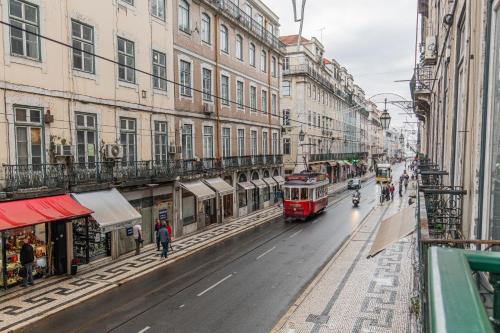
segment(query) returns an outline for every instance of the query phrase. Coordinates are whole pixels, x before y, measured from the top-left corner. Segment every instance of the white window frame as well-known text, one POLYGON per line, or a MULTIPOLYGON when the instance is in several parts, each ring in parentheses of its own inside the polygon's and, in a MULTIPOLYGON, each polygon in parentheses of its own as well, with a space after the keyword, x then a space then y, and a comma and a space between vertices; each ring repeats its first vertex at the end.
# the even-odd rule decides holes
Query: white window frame
POLYGON ((205 43, 211 45, 211 17, 206 13, 202 13, 201 35, 201 40, 205 43))
POLYGON ((185 32, 183 33, 191 34, 190 25, 190 4, 185 0, 179 0, 178 11, 178 26, 179 30, 185 32))
POLYGON ((256 67, 256 48, 254 43, 250 43, 249 46, 249 62, 250 66, 255 67, 256 67))
POLYGON ((95 48, 94 44, 95 40, 94 35, 94 28, 89 25, 73 19, 72 18, 71 22, 72 46, 79 49, 72 49, 72 68, 75 70, 91 74, 95 74, 95 57, 87 52, 94 53, 95 48), (90 39, 84 37, 84 28, 90 29, 91 33, 90 39), (75 58, 79 57, 81 62, 81 67, 75 67, 75 58), (75 25, 77 25, 79 29, 79 36, 74 35, 75 29, 75 25), (91 69, 86 69, 86 64, 90 64, 91 69))
POLYGON ((222 157, 227 157, 231 156, 231 128, 229 127, 222 127, 221 131, 222 145, 222 157), (230 136, 225 135, 228 134, 224 132, 228 131, 229 135, 230 136))
POLYGON ((260 65, 260 67, 261 71, 265 73, 267 70, 267 52, 265 50, 261 50, 260 65))
POLYGON ((223 24, 221 24, 220 33, 220 50, 225 53, 228 54, 229 52, 229 32, 227 26, 226 26, 223 24))
POLYGON ((251 113, 252 112, 258 112, 257 99, 258 98, 257 93, 257 86, 255 85, 250 85, 249 95, 250 103, 249 103, 251 113), (253 93, 254 92, 256 93, 253 93))
POLYGON ((221 73, 221 83, 220 81, 221 87, 221 104, 225 106, 229 106, 230 104, 230 80, 230 76, 229 75, 225 73, 221 73), (225 79, 227 79, 227 90, 225 93, 224 85, 225 87, 225 82, 224 84, 225 79))
POLYGON ((271 93, 271 114, 275 116, 277 116, 278 101, 277 94, 275 93, 271 93))
POLYGON ((151 15, 163 21, 165 21, 166 17, 166 13, 165 0, 150 0, 150 3, 151 15))
POLYGON ((152 59, 153 75, 155 75, 153 78, 153 88, 158 90, 167 91, 168 87, 167 82, 167 58, 166 53, 161 52, 153 49, 152 52, 152 59), (161 61, 162 56, 164 58, 164 62, 162 64, 161 61), (155 55, 157 59, 155 61, 155 55))
POLYGON ((193 69, 193 65, 192 62, 184 59, 179 59, 179 81, 181 85, 179 87, 179 93, 180 95, 185 97, 192 98, 193 77, 192 73, 193 69), (183 65, 188 65, 189 67, 189 71, 187 71, 183 70, 183 65), (185 77, 189 74, 189 80, 185 77))
POLYGON ((203 67, 202 67, 201 71, 202 71, 201 75, 202 81, 202 88, 203 94, 202 94, 204 102, 205 101, 212 102, 213 100, 212 96, 213 94, 213 72, 211 68, 203 67), (206 72, 209 72, 209 77, 205 76, 206 72))
POLYGON ((243 38, 241 35, 237 34, 236 37, 236 46, 235 44, 236 57, 238 60, 243 61, 243 38))
POLYGON ((168 121, 162 121, 156 120, 158 121, 154 121, 154 139, 153 143, 154 151, 154 159, 155 163, 167 162, 168 158, 168 121))
POLYGON ((241 128, 238 128, 237 131, 237 155, 240 156, 245 156, 245 129, 241 128), (239 135, 242 134, 243 134, 243 136, 239 135))
POLYGON ((31 3, 17 0, 9 0, 9 9, 5 8, 6 13, 8 10, 9 20, 10 25, 11 23, 9 40, 10 44, 10 53, 12 56, 21 57, 37 61, 41 61, 41 41, 39 36, 33 36, 29 31, 40 34, 40 13, 39 6, 31 3), (13 52, 12 41, 13 39, 22 43, 22 53, 13 52), (26 18, 26 9, 27 7, 35 11, 36 17, 36 21, 33 21, 26 18), (12 10, 11 8, 13 3, 21 6, 21 16, 16 16, 11 14, 12 10), (30 46, 37 52, 33 55, 28 55, 28 50, 30 46), (16 31, 17 34, 22 36, 13 36, 13 31, 16 31), (28 41, 28 37, 31 39, 28 41))
POLYGON ((269 96, 268 95, 268 91, 264 89, 262 89, 261 92, 261 110, 264 115, 268 114, 268 100, 269 96))
POLYGON ((244 98, 244 81, 239 79, 237 80, 236 81, 236 96, 237 108, 243 111, 245 103, 244 98), (241 90, 240 88, 241 86, 241 90))
POLYGON ((214 127, 210 125, 204 125, 203 128, 203 134, 202 132, 203 140, 203 158, 214 158, 214 127), (209 133, 207 132, 210 128, 211 132, 209 133))
POLYGON ((289 80, 283 80, 282 83, 282 96, 291 96, 291 81, 289 80))
POLYGON ((135 62, 135 43, 125 38, 117 36, 117 40, 118 64, 118 77, 119 81, 126 82, 134 84, 136 83, 135 62), (122 42, 124 47, 123 50, 120 50, 120 42, 122 42), (120 71, 123 71, 124 75, 122 78, 120 71), (119 59, 123 58, 124 63, 119 59), (130 72, 132 79, 129 79, 130 72), (131 51, 128 49, 131 45, 131 51), (130 64, 128 60, 131 60, 130 64))

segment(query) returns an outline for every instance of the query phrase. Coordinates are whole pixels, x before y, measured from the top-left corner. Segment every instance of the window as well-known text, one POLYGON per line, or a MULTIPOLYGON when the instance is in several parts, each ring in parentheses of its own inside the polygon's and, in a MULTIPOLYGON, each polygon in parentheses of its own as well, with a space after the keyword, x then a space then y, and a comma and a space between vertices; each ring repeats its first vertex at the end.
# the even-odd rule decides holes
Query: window
POLYGON ((134 0, 120 0, 122 1, 129 4, 133 6, 134 4, 134 0))
POLYGON ((180 30, 189 34, 190 34, 190 7, 188 2, 184 0, 180 0, 179 3, 178 21, 179 29, 180 30))
POLYGON ((152 15, 162 20, 165 20, 165 0, 150 0, 151 2, 151 15, 152 15))
POLYGON ((250 86, 250 107, 252 112, 257 112, 257 88, 254 86, 250 86))
POLYGON ((244 135, 244 129, 238 129, 237 131, 238 135, 237 140, 238 156, 244 156, 245 152, 244 135))
POLYGON ((211 20, 210 16, 203 12, 202 17, 201 36, 203 42, 210 44, 211 44, 211 20))
POLYGON ((252 11, 253 11, 251 6, 247 4, 245 6, 245 12, 251 19, 252 17, 252 11))
POLYGON ((243 98, 244 92, 244 85, 242 81, 237 81, 237 105, 239 109, 243 109, 244 107, 244 96, 243 98))
POLYGON ((180 93, 181 95, 191 97, 192 95, 191 86, 192 88, 191 79, 191 63, 186 61, 181 60, 180 63, 180 93))
MULTIPOLYGON (((240 187, 238 194, 239 208, 246 207, 247 205, 247 192, 244 188, 240 187)), ((242 183, 247 181, 247 177, 243 173, 239 175, 238 182, 242 183)))
POLYGON ((288 71, 289 69, 290 64, 290 60, 289 57, 287 57, 283 58, 283 60, 282 67, 283 71, 288 71))
POLYGON ((207 101, 212 101, 212 71, 209 69, 203 68, 202 72, 203 74, 202 88, 203 94, 203 99, 207 101))
POLYGON ((236 38, 236 56, 239 60, 243 60, 243 40, 241 36, 239 35, 237 35, 236 38))
POLYGON ((84 165, 89 164, 87 166, 91 167, 94 162, 98 161, 96 157, 98 152, 97 141, 97 124, 96 115, 92 114, 76 113, 75 117, 76 119, 76 158, 77 162, 84 165))
POLYGON ((252 156, 256 156, 258 154, 257 143, 257 131, 253 130, 251 132, 251 154, 252 156))
POLYGON ((136 120, 134 119, 120 117, 120 142, 123 147, 123 154, 122 165, 133 165, 137 160, 136 129, 136 120))
POLYGON ((283 112, 283 126, 290 126, 290 109, 284 109, 283 112))
POLYGON ((228 53, 228 30, 226 26, 222 25, 221 26, 220 32, 221 46, 221 50, 224 52, 228 53))
POLYGON ((267 55, 266 51, 262 50, 261 53, 260 67, 261 71, 266 72, 267 68, 266 67, 267 60, 266 62, 267 55))
POLYGON ((262 134, 262 152, 264 155, 268 155, 268 143, 269 145, 268 138, 268 132, 263 131, 262 134))
POLYGON ((16 147, 16 152, 17 164, 24 165, 40 165, 43 161, 43 151, 42 110, 37 108, 14 106, 15 125, 16 147))
POLYGON ((224 75, 221 75, 221 95, 222 99, 221 103, 225 105, 229 105, 229 77, 224 75))
POLYGON ((39 11, 38 7, 27 3, 16 0, 10 0, 9 17, 11 26, 10 29, 11 53, 13 55, 22 56, 40 61, 40 38, 32 33, 39 34, 39 11))
POLYGON ((168 146, 168 129, 167 122, 161 121, 155 121, 154 126, 155 126, 154 139, 154 146, 155 162, 167 162, 168 146))
POLYGON ((94 55, 90 55, 94 53, 94 43, 93 28, 89 26, 76 21, 72 21, 72 44, 74 48, 73 51, 73 69, 74 69, 90 73, 94 73, 94 55))
POLYGON ((188 160, 193 159, 193 126, 190 124, 184 124, 182 128, 182 157, 184 160, 188 160))
POLYGON ((282 83, 282 95, 285 96, 290 96, 291 94, 291 82, 287 80, 284 80, 282 83))
POLYGON ((271 103, 271 114, 273 115, 277 115, 277 96, 276 94, 272 94, 271 103))
POLYGON ((290 138, 284 138, 283 141, 283 154, 286 155, 290 155, 291 153, 291 143, 290 138))
POLYGON ((271 70, 272 76, 276 78, 277 76, 277 61, 276 57, 273 56, 272 59, 272 66, 271 70))
POLYGON ((167 80, 166 82, 167 74, 166 61, 166 57, 165 53, 153 50, 153 60, 152 58, 153 66, 153 85, 155 89, 167 90, 167 80))
POLYGON ((267 114, 268 110, 267 109, 267 92, 266 90, 262 90, 261 93, 261 109, 264 114, 267 114))
POLYGON ((222 155, 223 157, 227 157, 231 156, 231 149, 230 151, 231 143, 231 129, 229 128, 222 128, 222 155))
POLYGON ((278 133, 272 133, 272 154, 274 155, 279 153, 278 150, 278 133))
POLYGON ((128 40, 118 37, 118 56, 119 70, 118 72, 119 76, 119 80, 132 83, 135 83, 135 60, 134 43, 128 40))
POLYGON ((252 43, 250 43, 249 48, 249 62, 251 66, 255 67, 256 55, 256 49, 254 44, 252 43))
POLYGON ((213 152, 213 127, 211 126, 204 126, 203 129, 203 157, 206 158, 212 158, 214 157, 213 152))

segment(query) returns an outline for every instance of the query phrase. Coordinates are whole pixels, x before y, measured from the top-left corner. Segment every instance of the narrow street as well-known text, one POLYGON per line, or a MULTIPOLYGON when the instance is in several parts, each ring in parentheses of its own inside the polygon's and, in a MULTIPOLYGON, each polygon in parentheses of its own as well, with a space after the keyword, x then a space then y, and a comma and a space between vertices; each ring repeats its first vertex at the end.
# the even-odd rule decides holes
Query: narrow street
POLYGON ((349 191, 335 196, 326 212, 308 222, 286 222, 281 219, 268 223, 132 281, 99 296, 44 319, 25 329, 21 332, 248 332, 268 332, 288 308, 295 298, 370 212, 376 203, 374 178, 364 184, 362 191, 362 201, 359 209, 353 209, 349 191))

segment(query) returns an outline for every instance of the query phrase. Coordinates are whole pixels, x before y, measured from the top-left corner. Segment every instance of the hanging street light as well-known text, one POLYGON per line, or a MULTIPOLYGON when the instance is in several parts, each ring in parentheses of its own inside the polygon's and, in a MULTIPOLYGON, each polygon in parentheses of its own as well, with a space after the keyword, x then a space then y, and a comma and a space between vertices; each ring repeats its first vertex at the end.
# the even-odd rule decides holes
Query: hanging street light
POLYGON ((405 139, 402 132, 399 137, 399 141, 402 146, 404 146, 404 141, 405 139))
POLYGON ((305 134, 301 126, 301 129, 299 133, 299 141, 302 142, 303 142, 305 138, 305 134))
POLYGON ((384 110, 381 115, 380 117, 381 125, 384 130, 386 130, 389 128, 391 120, 391 117, 387 110, 387 97, 384 102, 385 104, 384 110))

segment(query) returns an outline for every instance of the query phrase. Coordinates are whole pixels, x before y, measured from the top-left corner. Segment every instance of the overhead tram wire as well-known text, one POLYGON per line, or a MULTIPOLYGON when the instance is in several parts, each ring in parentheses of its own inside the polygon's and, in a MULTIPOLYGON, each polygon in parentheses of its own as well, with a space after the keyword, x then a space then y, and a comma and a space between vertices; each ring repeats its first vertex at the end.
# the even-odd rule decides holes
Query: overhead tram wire
MULTIPOLYGON (((22 28, 17 27, 0 19, 0 24, 38 37, 51 42, 92 56, 107 62, 133 70, 137 72, 172 84, 181 87, 185 88, 204 95, 213 97, 216 99, 225 101, 235 105, 250 109, 252 111, 268 115, 270 111, 269 112, 265 112, 260 109, 243 104, 236 101, 224 98, 211 93, 207 93, 202 90, 181 84, 170 79, 164 78, 143 70, 125 64, 121 64, 117 61, 100 55, 94 52, 90 52, 79 48, 72 45, 38 33, 32 32, 22 28)), ((325 129, 325 128, 317 125, 313 125, 306 122, 300 121, 295 119, 287 118, 288 121, 314 128, 325 129)), ((342 110, 338 110, 338 112, 348 112, 363 108, 364 107, 356 105, 342 110)), ((284 117, 278 114, 271 114, 271 116, 280 119, 284 119, 284 117)), ((343 133, 352 131, 347 131, 335 129, 327 129, 329 130, 343 133)), ((153 110, 147 111, 159 114, 166 114, 163 112, 158 112, 153 110)), ((117 126, 108 125, 106 126, 117 128, 117 126)), ((174 110, 169 109, 167 110, 176 112, 175 108, 174 110)), ((0 123, 7 123, 6 121, 0 121, 0 123)), ((316 135, 314 137, 322 137, 316 135)))

